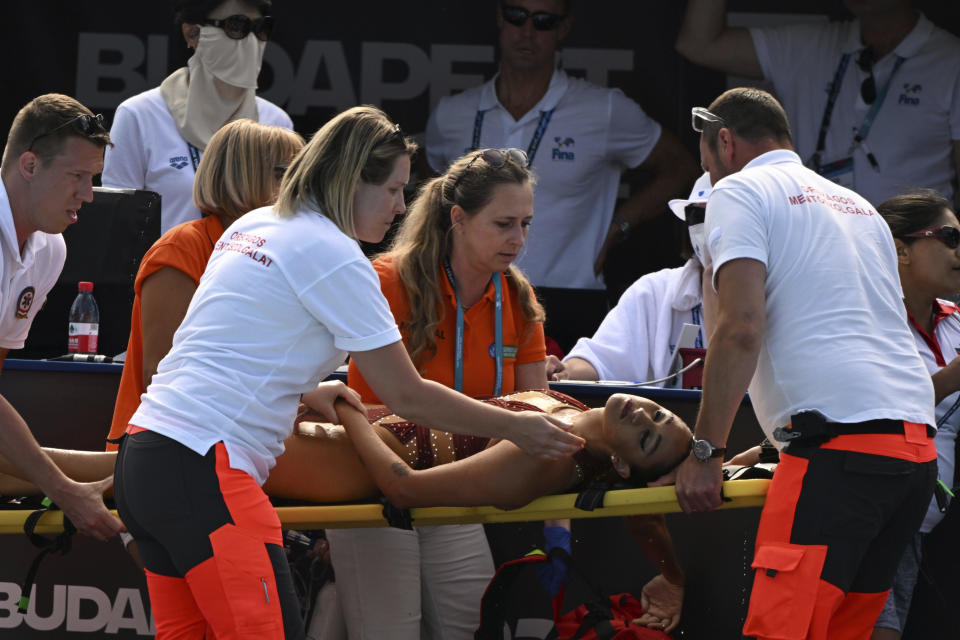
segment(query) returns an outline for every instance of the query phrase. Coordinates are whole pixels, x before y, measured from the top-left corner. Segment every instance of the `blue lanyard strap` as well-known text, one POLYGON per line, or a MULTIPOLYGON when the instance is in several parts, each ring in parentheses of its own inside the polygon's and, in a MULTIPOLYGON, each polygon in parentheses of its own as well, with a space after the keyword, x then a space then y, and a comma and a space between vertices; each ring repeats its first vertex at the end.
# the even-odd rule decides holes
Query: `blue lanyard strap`
POLYGON ((195 146, 188 142, 188 150, 194 172, 196 173, 200 160, 200 152, 195 146))
MULTIPOLYGON (((532 165, 533 161, 553 113, 555 109, 551 109, 546 111, 542 111, 536 128, 527 150, 528 164, 532 165)), ((471 150, 474 151, 480 149, 480 139, 486 110, 478 110, 475 117, 471 150)))
MULTIPOLYGON (((826 134, 829 128, 836 101, 839 94, 841 84, 853 54, 845 53, 841 59, 829 88, 828 98, 822 118, 817 142, 817 146, 810 163, 815 170, 819 170, 821 157, 825 149, 826 134)), ((903 57, 897 56, 895 64, 887 81, 880 90, 854 137, 853 146, 854 148, 865 140, 884 101, 895 74, 905 60, 903 57)), ((867 157, 874 170, 879 168, 877 161, 873 154, 868 152, 867 157)))
POLYGON ((822 118, 818 136, 816 149, 811 159, 811 162, 815 170, 819 171, 820 165, 820 159, 825 148, 825 141, 827 132, 832 118, 832 114, 840 89, 841 83, 852 56, 849 52, 842 56, 834 77, 829 87, 828 98, 822 118))
MULTIPOLYGON (((503 370, 503 340, 502 317, 502 274, 498 272, 491 278, 495 291, 495 311, 494 315, 495 333, 495 350, 496 374, 493 395, 496 396, 502 394, 503 370)), ((464 311, 457 295, 455 277, 448 261, 444 261, 444 268, 455 297, 457 310, 456 327, 454 388, 459 392, 463 393, 463 364, 464 322, 464 311)))
MULTIPOLYGON (((854 146, 861 144, 866 138, 878 113, 881 106, 885 99, 894 76, 904 61, 903 57, 898 56, 889 77, 887 81, 879 91, 875 100, 864 119, 854 138, 854 146)), ((878 163, 872 153, 868 152, 867 157, 874 169, 878 169, 878 163)))

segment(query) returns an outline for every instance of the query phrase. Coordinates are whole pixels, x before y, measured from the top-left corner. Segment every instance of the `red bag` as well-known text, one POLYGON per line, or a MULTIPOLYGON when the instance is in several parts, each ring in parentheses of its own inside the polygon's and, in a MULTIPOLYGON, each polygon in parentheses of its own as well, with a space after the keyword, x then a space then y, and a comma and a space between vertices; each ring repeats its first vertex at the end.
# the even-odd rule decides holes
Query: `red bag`
MULTIPOLYGON (((664 632, 633 624, 633 620, 642 616, 643 610, 639 601, 630 594, 625 593, 604 597, 594 588, 590 588, 598 594, 594 599, 578 606, 566 614, 560 615, 564 592, 563 588, 553 600, 555 626, 544 640, 672 640, 672 636, 664 632)), ((505 603, 509 598, 509 591, 519 572, 532 565, 548 561, 548 556, 541 551, 537 550, 523 557, 505 562, 498 568, 483 597, 481 609, 481 623, 475 634, 475 640, 503 640, 504 612, 505 603)), ((570 563, 569 555, 557 548, 550 553, 565 556, 570 563)))
POLYGON ((584 603, 557 619, 554 632, 547 636, 548 640, 606 640, 610 639, 621 640, 635 639, 644 640, 669 640, 673 637, 662 631, 632 624, 632 620, 639 618, 643 613, 641 603, 628 592, 609 596, 609 602, 584 603))

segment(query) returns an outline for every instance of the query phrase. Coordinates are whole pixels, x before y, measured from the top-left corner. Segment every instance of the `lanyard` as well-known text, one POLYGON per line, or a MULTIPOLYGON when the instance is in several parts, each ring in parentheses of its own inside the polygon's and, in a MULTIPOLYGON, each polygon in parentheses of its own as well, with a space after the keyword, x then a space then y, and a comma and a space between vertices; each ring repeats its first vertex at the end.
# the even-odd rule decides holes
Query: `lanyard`
POLYGON ((195 146, 188 142, 188 150, 190 157, 192 166, 195 173, 196 173, 200 160, 200 152, 195 146))
MULTIPOLYGON (((539 146, 554 111, 554 108, 547 111, 542 111, 536 128, 527 150, 528 166, 532 165, 539 146)), ((480 147, 480 140, 483 123, 486 111, 478 109, 475 118, 471 151, 477 151, 480 147)))
MULTIPOLYGON (((842 82, 852 57, 851 53, 845 53, 841 58, 829 88, 828 98, 822 118, 818 135, 817 146, 810 163, 815 170, 819 171, 821 157, 825 149, 825 141, 827 132, 831 123, 832 115, 842 82)), ((859 128, 855 136, 851 150, 862 143, 866 138, 885 98, 894 75, 904 61, 903 57, 897 56, 895 64, 887 81, 880 90, 859 128)), ((879 169, 878 163, 872 153, 867 152, 867 157, 874 169, 879 169)))
MULTIPOLYGON (((502 393, 503 370, 502 292, 501 287, 502 274, 498 272, 491 278, 495 291, 495 347, 496 375, 493 393, 494 397, 502 393)), ((459 392, 463 393, 463 352, 464 330, 464 312, 456 292, 455 277, 448 261, 444 261, 444 269, 454 294, 457 305, 454 388, 459 392)))

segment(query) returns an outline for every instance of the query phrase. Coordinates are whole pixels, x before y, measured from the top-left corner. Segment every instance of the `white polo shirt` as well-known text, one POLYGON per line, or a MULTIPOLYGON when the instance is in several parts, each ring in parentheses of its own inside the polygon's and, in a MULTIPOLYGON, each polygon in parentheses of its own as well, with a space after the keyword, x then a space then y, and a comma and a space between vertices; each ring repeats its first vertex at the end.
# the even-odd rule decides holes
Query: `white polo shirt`
MULTIPOLYGON (((698 260, 692 258, 682 267, 662 270, 642 276, 625 291, 614 308, 608 313, 593 336, 581 338, 564 359, 579 358, 587 361, 596 369, 600 380, 612 380, 639 382, 662 378, 669 375, 673 351, 685 323, 702 325, 701 267, 698 260)), ((656 385, 674 388, 682 386, 682 376, 677 376, 674 380, 656 385)))
POLYGON ((202 454, 218 441, 224 441, 233 467, 250 473, 261 485, 283 448, 283 441, 291 432, 300 394, 311 390, 344 361, 347 352, 372 350, 401 340, 388 304, 381 294, 377 275, 357 244, 326 218, 314 211, 301 211, 290 217, 279 217, 272 208, 262 208, 246 214, 227 229, 217 244, 167 355, 162 361, 130 423, 161 433, 202 454))
MULTIPOLYGON (((910 324, 920 355, 930 374, 935 374, 960 354, 960 311, 954 303, 944 300, 938 300, 935 318, 933 335, 927 334, 915 324, 912 318, 910 324)), ((955 443, 960 427, 960 392, 954 392, 942 400, 936 407, 937 433, 935 439, 935 445, 937 450, 938 476, 948 487, 953 487, 955 463, 955 443)), ((935 499, 931 499, 930 505, 919 532, 926 533, 933 529, 943 518, 935 499)))
MULTIPOLYGON (((2 256, 0 263, 0 348, 19 349, 23 347, 34 317, 42 307, 48 294, 58 280, 64 264, 66 255, 66 246, 61 234, 35 232, 29 236, 21 254, 16 235, 11 208, 5 186, 0 180, 0 252, 2 256)), ((64 348, 66 348, 66 330, 67 318, 64 316, 64 348)))
MULTIPOLYGON (((871 167, 862 146, 854 151, 854 190, 875 205, 912 187, 931 187, 951 199, 956 171, 952 158, 952 141, 960 140, 960 39, 935 25, 922 15, 914 28, 894 51, 877 61, 873 70, 878 91, 887 82, 899 56, 905 59, 893 77, 887 94, 866 139, 867 148, 877 159, 879 171, 871 167)), ((771 81, 792 125, 795 148, 806 163, 814 152, 830 86, 844 53, 851 54, 826 137, 824 163, 848 156, 855 131, 861 126, 869 108, 860 96, 860 87, 868 75, 856 65, 857 54, 863 47, 859 34, 859 21, 852 21, 751 28, 750 32, 765 79, 771 81)))
MULTIPOLYGON (((110 133, 114 145, 106 149, 102 182, 104 187, 143 189, 161 194, 161 234, 183 222, 199 219, 202 213, 193 204, 193 182, 201 151, 193 158, 189 145, 180 135, 158 87, 126 99, 117 107, 110 133)), ((284 111, 269 101, 257 97, 258 120, 261 124, 293 128, 291 119, 284 111)))
POLYGON ((905 319, 894 242, 887 225, 871 205, 860 196, 803 167, 796 153, 779 149, 756 157, 745 168, 715 184, 706 209, 707 260, 715 266, 714 283, 725 262, 742 258, 754 259, 766 265, 765 299, 766 303, 765 329, 757 365, 749 390, 757 419, 772 442, 774 429, 789 424, 791 415, 807 410, 816 410, 835 422, 854 422, 884 418, 934 425, 933 386, 905 319))
POLYGON ((515 147, 528 151, 545 112, 550 114, 531 165, 539 180, 535 189, 535 217, 523 251, 516 262, 535 286, 582 289, 604 289, 602 277, 594 275, 593 265, 606 236, 614 212, 621 172, 643 163, 659 139, 661 127, 619 90, 600 87, 556 70, 544 98, 518 121, 500 104, 495 91, 495 78, 483 85, 441 99, 428 121, 426 136, 427 158, 432 168, 441 174, 456 159, 471 150, 478 125, 478 114, 482 112, 478 149, 515 147))

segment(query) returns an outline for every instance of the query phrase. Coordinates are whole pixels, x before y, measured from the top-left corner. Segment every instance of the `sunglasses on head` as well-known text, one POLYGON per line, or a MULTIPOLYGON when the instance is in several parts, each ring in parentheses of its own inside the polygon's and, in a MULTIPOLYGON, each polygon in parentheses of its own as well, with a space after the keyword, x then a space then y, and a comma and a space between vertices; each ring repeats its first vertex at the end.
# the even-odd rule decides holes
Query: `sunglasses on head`
POLYGON ((55 133, 60 130, 69 126, 75 125, 83 135, 87 137, 101 133, 106 132, 103 122, 103 114, 92 115, 86 114, 81 114, 57 126, 50 130, 35 136, 31 141, 27 149, 28 151, 32 151, 33 146, 37 140, 55 133))
POLYGON ((395 124, 393 130, 386 136, 380 140, 373 145, 372 150, 382 145, 386 144, 399 137, 402 140, 404 136, 403 132, 399 124, 395 124))
POLYGON ((529 163, 527 154, 523 150, 515 148, 509 148, 505 149, 486 149, 479 152, 471 159, 454 183, 453 188, 455 191, 463 178, 468 172, 470 168, 477 160, 482 158, 488 165, 496 169, 503 167, 507 162, 511 160, 522 168, 526 168, 529 163))
POLYGON ((924 230, 906 234, 902 237, 909 238, 933 238, 941 242, 951 249, 956 249, 960 244, 960 230, 952 226, 945 225, 935 229, 924 230))
POLYGON ((501 15, 504 20, 510 24, 517 27, 521 27, 527 22, 528 18, 532 18, 533 26, 536 30, 543 31, 548 31, 555 30, 567 16, 542 11, 532 12, 522 7, 513 5, 501 4, 501 15))
POLYGON ((255 20, 245 15, 237 14, 223 19, 204 19, 201 24, 221 28, 229 38, 239 40, 243 39, 252 31, 258 40, 269 41, 273 26, 273 18, 269 16, 264 16, 255 20))
POLYGON ((707 123, 712 122, 718 123, 722 126, 727 126, 723 119, 704 108, 700 107, 694 107, 691 111, 692 122, 691 122, 693 130, 698 133, 702 133, 707 123))
POLYGON ((864 80, 861 85, 860 90, 862 100, 868 105, 873 104, 877 97, 877 92, 876 81, 873 72, 874 58, 870 49, 865 48, 861 50, 856 60, 858 67, 863 71, 869 74, 864 80))

